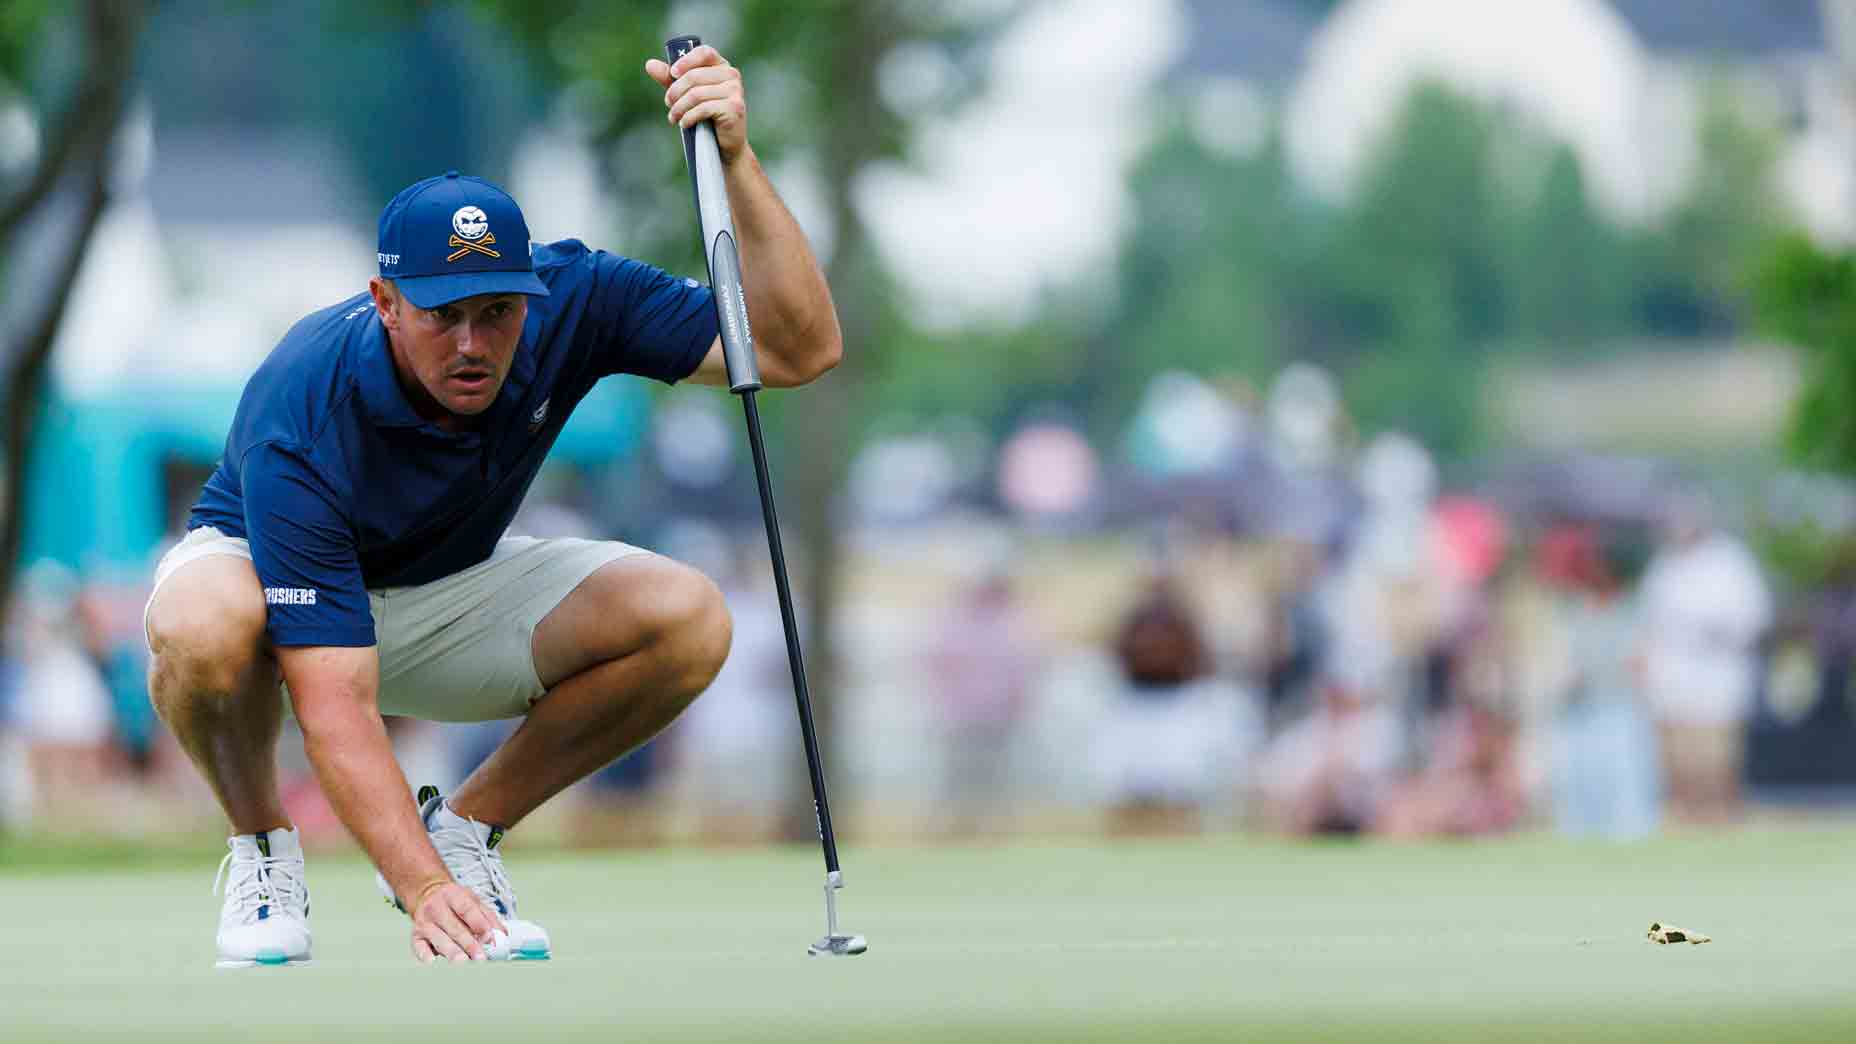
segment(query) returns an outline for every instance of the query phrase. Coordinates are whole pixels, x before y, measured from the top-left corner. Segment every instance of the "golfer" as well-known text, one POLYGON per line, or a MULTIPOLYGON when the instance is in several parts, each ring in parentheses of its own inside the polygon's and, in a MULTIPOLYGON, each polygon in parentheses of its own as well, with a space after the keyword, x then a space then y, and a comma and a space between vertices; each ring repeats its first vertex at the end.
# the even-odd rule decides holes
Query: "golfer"
MULTIPOLYGON (((221 461, 193 510, 185 538, 161 560, 145 615, 154 705, 216 794, 232 826, 217 944, 220 967, 299 963, 311 958, 303 851, 280 802, 274 757, 287 697, 327 800, 378 868, 382 888, 411 918, 411 951, 418 960, 546 959, 549 935, 520 912, 497 847, 507 831, 564 788, 633 749, 674 719, 713 679, 730 649, 731 621, 719 590, 695 569, 624 543, 502 535, 571 412, 599 379, 613 373, 723 385, 726 371, 709 289, 571 240, 534 245, 516 202, 488 181, 448 172, 400 191, 379 218, 378 273, 365 292, 300 320, 247 382, 221 461), (383 729, 382 713, 453 722, 522 717, 521 726, 448 799, 431 792, 415 804, 383 729)), ((829 291, 804 236, 765 176, 748 141, 742 78, 713 48, 701 46, 674 63, 646 62, 677 125, 713 120, 744 260, 760 370, 768 386, 804 385, 836 364, 842 344, 829 291)))

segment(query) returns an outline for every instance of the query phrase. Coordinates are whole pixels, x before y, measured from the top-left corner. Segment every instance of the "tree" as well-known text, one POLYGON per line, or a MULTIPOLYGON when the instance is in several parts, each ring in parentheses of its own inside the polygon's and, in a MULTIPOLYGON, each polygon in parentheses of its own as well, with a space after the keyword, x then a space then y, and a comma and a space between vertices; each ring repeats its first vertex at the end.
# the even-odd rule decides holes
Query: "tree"
POLYGON ((1773 189, 1773 172, 1779 144, 1776 132, 1755 124, 1728 85, 1715 84, 1704 94, 1693 179, 1683 199, 1638 243, 1646 279, 1639 298, 1640 323, 1650 332, 1689 337, 1728 335, 1751 324, 1748 277, 1786 222, 1773 189))
MULTIPOLYGON (((1801 467, 1819 472, 1856 474, 1856 251, 1831 251, 1820 248, 1801 233, 1779 238, 1751 281, 1753 305, 1762 329, 1795 345, 1801 356, 1805 380, 1792 407, 1786 438, 1787 455, 1801 467)), ((1756 530, 1762 556, 1794 589, 1807 590, 1856 575, 1856 535, 1841 527, 1825 526, 1809 514, 1761 518, 1756 530)))
POLYGON ((1500 235, 1512 220, 1489 169, 1498 137, 1494 113, 1441 85, 1427 82, 1414 90, 1398 123, 1374 154, 1341 226, 1331 261, 1342 277, 1341 294, 1356 301, 1351 310, 1367 318, 1358 331, 1361 356, 1345 377, 1356 412, 1369 427, 1400 427, 1447 455, 1465 450, 1475 424, 1474 408, 1486 344, 1504 331, 1509 296, 1501 280, 1500 235))
POLYGON ((1327 203, 1301 195, 1272 145, 1249 157, 1216 156, 1182 131, 1160 136, 1130 180, 1137 210, 1121 253, 1118 306, 1089 344, 1082 380, 1094 391, 1098 432, 1106 435, 1124 420, 1132 397, 1154 371, 1177 367, 1208 375, 1234 371, 1262 381, 1292 357, 1319 363, 1338 373, 1364 426, 1404 428, 1447 457, 1473 452, 1481 436, 1481 379, 1494 359, 1519 353, 1546 360, 1586 360, 1624 336, 1685 337, 1731 331, 1742 318, 1745 268, 1774 228, 1770 139, 1724 94, 1713 96, 1700 127, 1697 176, 1669 215, 1644 231, 1618 228, 1594 205, 1576 152, 1540 127, 1438 82, 1418 83, 1343 202, 1327 203))
POLYGON ((1506 281, 1511 288, 1511 331, 1538 352, 1563 357, 1585 354, 1626 328, 1633 272, 1622 236, 1591 208, 1578 158, 1569 146, 1554 145, 1543 180, 1531 204, 1519 215, 1506 281))
POLYGON ((1806 379, 1795 404, 1788 433, 1788 449, 1798 464, 1845 473, 1856 473, 1856 252, 1826 252, 1800 234, 1781 239, 1754 281, 1754 299, 1763 327, 1798 346, 1804 355, 1806 379))
POLYGON ((1120 288, 1119 313, 1093 344, 1086 380, 1098 434, 1107 438, 1126 418, 1149 380, 1162 370, 1179 369, 1210 375, 1233 373, 1264 382, 1295 352, 1319 357, 1330 348, 1318 308, 1310 308, 1309 285, 1302 277, 1312 260, 1320 225, 1297 197, 1279 140, 1273 138, 1251 155, 1232 156, 1207 148, 1183 125, 1162 136, 1132 172, 1130 186, 1137 209, 1117 265, 1120 288))
POLYGON ((88 244, 109 199, 113 145, 124 114, 130 76, 147 12, 141 0, 89 0, 73 12, 61 13, 57 5, 39 2, 11 3, 0 17, 0 104, 19 103, 31 109, 44 132, 34 160, 0 200, 0 257, 19 259, 21 243, 32 243, 33 267, 8 269, 8 324, 0 350, 0 373, 4 373, 4 521, 0 528, 0 610, 9 602, 21 541, 24 514, 19 508, 26 481, 33 424, 41 402, 50 353, 88 244), (41 55, 61 33, 75 33, 77 60, 73 70, 39 70, 41 55), (70 86, 33 89, 33 72, 70 86))

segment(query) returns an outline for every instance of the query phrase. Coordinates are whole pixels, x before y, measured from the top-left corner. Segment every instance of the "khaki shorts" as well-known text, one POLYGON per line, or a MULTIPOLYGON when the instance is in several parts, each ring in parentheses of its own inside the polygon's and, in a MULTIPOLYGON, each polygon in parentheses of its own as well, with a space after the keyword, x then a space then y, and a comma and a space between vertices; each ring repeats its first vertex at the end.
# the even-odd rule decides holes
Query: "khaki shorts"
MULTIPOLYGON (((587 577, 608 562, 648 551, 622 542, 559 538, 504 537, 487 560, 429 584, 368 590, 380 662, 380 712, 437 721, 481 721, 522 716, 546 692, 533 663, 532 642, 535 626, 587 577)), ((251 559, 248 542, 206 526, 192 530, 160 560, 149 600, 178 569, 200 558, 222 554, 251 559)))

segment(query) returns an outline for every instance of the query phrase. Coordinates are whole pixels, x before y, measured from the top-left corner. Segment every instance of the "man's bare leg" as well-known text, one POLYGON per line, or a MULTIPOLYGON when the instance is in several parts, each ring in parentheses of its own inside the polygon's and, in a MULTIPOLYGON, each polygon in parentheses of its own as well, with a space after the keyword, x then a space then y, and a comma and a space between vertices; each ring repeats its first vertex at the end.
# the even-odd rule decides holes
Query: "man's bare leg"
POLYGON ((153 655, 149 675, 150 696, 161 717, 215 793, 236 834, 252 834, 289 826, 278 791, 275 754, 283 713, 276 666, 265 636, 266 609, 261 588, 251 561, 235 555, 209 555, 183 566, 163 583, 148 611, 148 632, 153 655))
POLYGON ((449 801, 454 811, 473 820, 510 827, 569 785, 612 762, 663 729, 710 683, 726 658, 732 631, 725 602, 715 585, 694 569, 657 555, 635 555, 606 564, 575 589, 536 628, 532 646, 538 675, 549 689, 514 734, 465 781, 449 801))
POLYGON ((275 753, 283 711, 278 685, 278 669, 265 635, 266 607, 252 562, 238 555, 216 554, 194 560, 167 577, 150 605, 146 623, 153 656, 149 678, 151 698, 164 721, 213 790, 232 825, 227 862, 221 864, 225 894, 215 939, 219 969, 302 963, 310 960, 311 944, 303 856, 297 835, 290 830, 277 789, 275 753))

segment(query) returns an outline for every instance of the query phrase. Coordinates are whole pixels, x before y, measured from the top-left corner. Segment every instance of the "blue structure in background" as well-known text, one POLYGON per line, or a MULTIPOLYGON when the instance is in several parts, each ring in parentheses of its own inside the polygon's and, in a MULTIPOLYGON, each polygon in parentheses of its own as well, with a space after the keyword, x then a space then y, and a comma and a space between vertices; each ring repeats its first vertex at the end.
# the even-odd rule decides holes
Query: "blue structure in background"
POLYGON ((27 563, 48 558, 79 571, 131 570, 144 564, 164 535, 166 512, 163 463, 170 457, 211 465, 217 458, 236 406, 238 390, 176 387, 118 391, 73 399, 55 388, 43 409, 34 444, 32 468, 24 499, 25 523, 22 556, 27 563))
MULTIPOLYGON (((164 538, 169 520, 164 464, 177 459, 210 469, 219 459, 242 387, 146 386, 75 397, 54 388, 41 414, 24 502, 23 563, 49 559, 85 573, 135 574, 149 567, 164 538)), ((650 393, 637 382, 608 381, 596 387, 581 403, 550 455, 550 463, 569 462, 596 469, 627 457, 638 447, 648 420, 650 393)))

